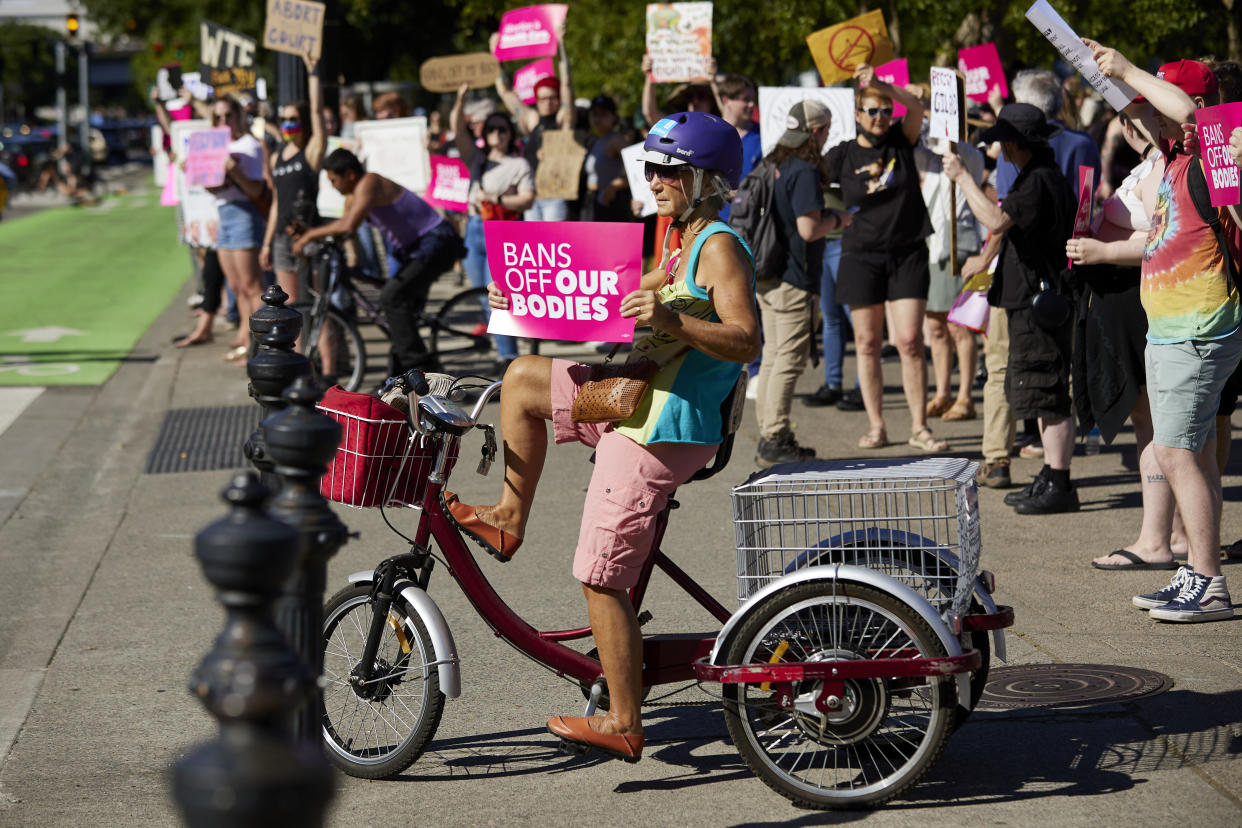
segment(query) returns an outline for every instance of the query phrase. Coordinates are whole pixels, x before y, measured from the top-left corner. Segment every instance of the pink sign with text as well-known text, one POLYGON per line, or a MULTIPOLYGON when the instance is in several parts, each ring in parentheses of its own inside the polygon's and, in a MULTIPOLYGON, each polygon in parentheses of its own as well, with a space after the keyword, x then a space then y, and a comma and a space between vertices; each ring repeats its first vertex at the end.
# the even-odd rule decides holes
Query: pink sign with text
POLYGON ((502 16, 494 55, 499 61, 520 60, 555 55, 558 47, 557 30, 566 18, 568 5, 564 4, 544 4, 510 10, 502 16))
MULTIPOLYGON (((1094 168, 1088 165, 1078 165, 1078 205, 1074 222, 1072 236, 1076 238, 1087 236, 1090 232, 1094 194, 1094 168)), ((1067 261, 1067 268, 1072 268, 1073 264, 1072 259, 1067 261)))
MULTIPOLYGON (((909 82, 909 75, 907 59, 899 58, 875 67, 875 73, 877 78, 891 85, 904 88, 909 82)), ((905 107, 893 100, 894 109, 893 114, 894 119, 902 117, 906 111, 905 107)))
POLYGON ((1218 207, 1238 204, 1242 193, 1240 185, 1239 170, 1229 151, 1229 140, 1233 129, 1242 125, 1242 103, 1235 102, 1195 110, 1195 116, 1201 156, 1212 205, 1218 207))
POLYGON ((620 300, 640 286, 642 273, 642 225, 635 223, 486 221, 484 225, 488 265, 492 280, 510 299, 509 311, 492 310, 488 333, 570 341, 632 342, 635 325, 634 319, 620 317, 620 300))
POLYGON ((185 171, 188 183, 192 186, 217 187, 224 183, 225 171, 225 164, 229 156, 230 127, 217 127, 190 133, 187 138, 187 150, 185 171))
POLYGON ((995 44, 990 42, 984 44, 959 50, 958 59, 958 67, 965 77, 966 94, 972 100, 979 102, 987 102, 990 90, 994 86, 998 87, 1002 98, 1008 97, 1009 92, 1005 76, 995 44))
POLYGON ((470 183, 469 170, 466 164, 459 159, 436 155, 430 155, 429 159, 430 163, 430 180, 423 199, 431 205, 442 209, 464 213, 468 211, 468 195, 470 183))
POLYGON ((544 78, 554 76, 555 72, 552 59, 546 58, 532 62, 514 72, 514 91, 524 104, 531 105, 535 104, 535 84, 544 78))

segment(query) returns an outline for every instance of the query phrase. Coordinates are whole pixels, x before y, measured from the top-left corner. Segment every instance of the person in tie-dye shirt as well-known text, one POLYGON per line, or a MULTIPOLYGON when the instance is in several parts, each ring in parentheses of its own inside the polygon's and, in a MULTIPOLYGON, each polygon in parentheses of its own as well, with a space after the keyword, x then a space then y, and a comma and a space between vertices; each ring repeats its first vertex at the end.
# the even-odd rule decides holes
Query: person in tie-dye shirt
MULTIPOLYGON (((1189 181, 1203 170, 1199 154, 1182 146, 1182 124, 1194 122, 1194 109, 1218 103, 1218 82, 1209 68, 1199 61, 1183 60, 1163 65, 1155 76, 1139 69, 1114 50, 1085 39, 1104 75, 1128 83, 1157 110, 1166 162, 1141 266, 1141 299, 1149 321, 1146 367, 1155 436, 1149 448, 1168 482, 1184 522, 1189 543, 1188 566, 1180 567, 1168 587, 1133 598, 1133 603, 1158 620, 1188 622, 1217 620, 1232 617, 1231 599, 1220 566, 1221 487, 1215 459, 1215 419, 1222 388, 1242 358, 1242 309, 1226 258, 1237 254, 1221 247, 1213 230, 1200 216, 1192 198, 1189 181)), ((1235 208, 1217 210, 1226 237, 1236 233, 1235 208)))

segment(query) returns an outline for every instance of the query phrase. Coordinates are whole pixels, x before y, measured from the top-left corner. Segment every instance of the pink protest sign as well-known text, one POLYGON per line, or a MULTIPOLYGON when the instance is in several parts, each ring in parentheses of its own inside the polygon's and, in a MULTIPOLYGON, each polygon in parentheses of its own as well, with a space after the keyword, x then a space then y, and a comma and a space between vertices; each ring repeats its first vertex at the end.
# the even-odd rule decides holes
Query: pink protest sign
MULTIPOLYGON (((1088 235, 1090 231, 1094 193, 1094 168, 1088 165, 1078 165, 1078 206, 1074 222, 1072 235, 1075 239, 1088 235)), ((1067 262, 1067 268, 1071 268, 1073 264, 1072 259, 1067 262)))
POLYGON ((187 138, 186 173, 188 183, 192 186, 217 187, 224 183, 225 171, 225 163, 229 155, 230 129, 225 126, 191 132, 187 138))
POLYGON ((168 170, 164 186, 161 193, 160 202, 161 206, 175 206, 179 203, 176 191, 176 185, 175 164, 171 161, 168 166, 168 170))
POLYGON ((469 171, 467 165, 459 159, 435 155, 430 156, 430 181, 423 199, 433 206, 456 212, 468 212, 468 194, 470 183, 469 171))
POLYGON ((1229 152, 1229 139, 1233 129, 1242 125, 1242 103, 1235 102, 1196 110, 1195 115, 1201 155, 1212 206, 1238 205, 1242 192, 1240 186, 1239 169, 1229 152))
MULTIPOLYGON (((905 87, 909 82, 908 62, 905 58, 891 60, 875 68, 876 77, 880 80, 894 86, 905 87)), ((906 108, 894 100, 894 107, 893 118, 900 118, 905 114, 906 108)))
POLYGON ((590 222, 530 222, 484 221, 488 265, 493 282, 508 296, 512 307, 506 311, 492 311, 488 333, 557 340, 627 342, 633 341, 634 319, 620 317, 621 299, 639 287, 642 273, 642 224, 632 223, 590 222))
POLYGON ((510 10, 502 16, 494 55, 499 61, 520 60, 555 55, 558 47, 557 31, 566 18, 568 5, 564 4, 544 4, 510 10))
POLYGON ((532 106, 535 102, 535 85, 544 78, 554 76, 555 73, 551 57, 532 62, 514 72, 514 91, 522 102, 532 106))
POLYGON ((990 89, 994 86, 998 87, 1002 98, 1008 97, 1009 91, 1004 73, 995 44, 991 42, 959 50, 958 67, 965 77, 966 93, 970 99, 982 103, 988 100, 990 89))

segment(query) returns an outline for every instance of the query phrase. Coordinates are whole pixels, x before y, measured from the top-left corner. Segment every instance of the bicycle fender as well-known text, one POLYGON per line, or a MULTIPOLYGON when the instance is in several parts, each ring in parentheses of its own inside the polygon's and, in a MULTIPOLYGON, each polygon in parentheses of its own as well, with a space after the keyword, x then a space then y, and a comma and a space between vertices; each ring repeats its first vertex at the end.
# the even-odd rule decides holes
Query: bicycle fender
MULTIPOLYGON (((997 612, 997 606, 989 594, 984 591, 981 580, 977 578, 976 583, 975 596, 988 614, 997 612)), ((997 629, 993 631, 994 647, 994 653, 1002 662, 1007 662, 1007 654, 1005 642, 1004 629, 997 629)))
MULTIPOLYGON (((751 610, 757 607, 768 597, 781 590, 801 583, 817 581, 858 583, 886 592, 911 607, 926 621, 933 632, 940 640, 949 656, 962 655, 961 645, 942 620, 939 614, 922 595, 895 578, 869 568, 840 564, 815 566, 803 568, 782 577, 764 587, 749 599, 732 615, 718 635, 709 662, 716 665, 723 664, 723 655, 728 649, 732 632, 751 610)), ((969 673, 957 673, 956 680, 960 705, 970 708, 970 688, 969 673)))
MULTIPOLYGON (((441 691, 446 697, 455 698, 460 697, 461 687, 459 657, 453 636, 443 613, 431 597, 410 580, 399 580, 393 589, 420 617, 430 636, 438 663, 437 669, 441 691)), ((373 569, 351 574, 348 578, 350 584, 370 584, 374 577, 373 569)))

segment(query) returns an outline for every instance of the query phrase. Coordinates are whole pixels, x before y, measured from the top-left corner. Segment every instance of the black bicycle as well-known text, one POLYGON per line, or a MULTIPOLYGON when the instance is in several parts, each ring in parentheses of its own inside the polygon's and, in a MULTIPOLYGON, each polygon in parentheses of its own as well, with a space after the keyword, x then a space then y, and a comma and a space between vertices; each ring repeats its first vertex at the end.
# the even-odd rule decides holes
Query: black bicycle
MULTIPOLYGON (((316 378, 335 382, 346 390, 357 391, 362 387, 367 369, 367 353, 358 322, 362 318, 380 330, 386 339, 391 336, 377 297, 385 282, 345 265, 344 250, 338 237, 325 237, 307 245, 311 266, 311 303, 304 309, 303 348, 316 378)), ((461 290, 432 311, 426 308, 417 313, 416 323, 425 330, 430 360, 445 372, 455 376, 493 376, 498 356, 492 338, 486 331, 488 316, 486 287, 461 290)), ((538 353, 538 341, 530 340, 530 353, 538 353)))

